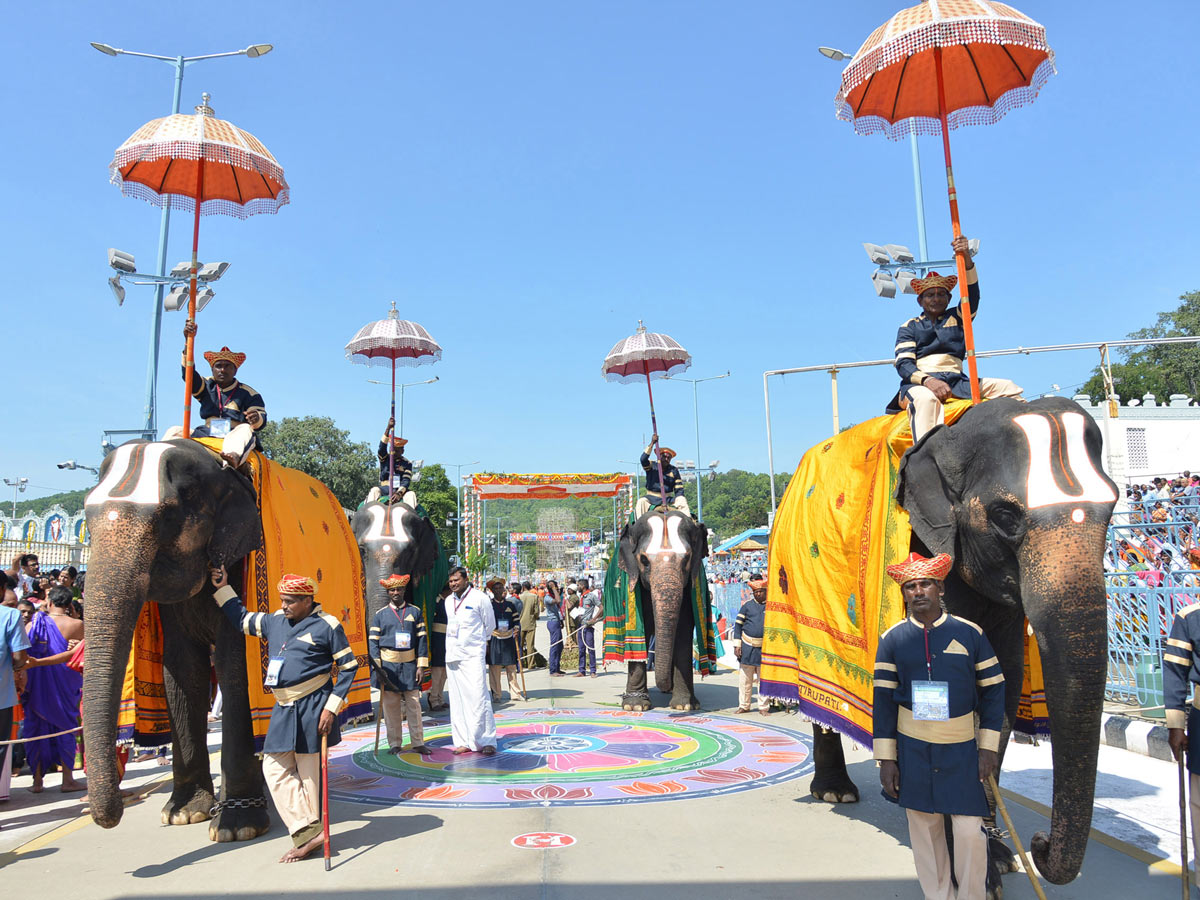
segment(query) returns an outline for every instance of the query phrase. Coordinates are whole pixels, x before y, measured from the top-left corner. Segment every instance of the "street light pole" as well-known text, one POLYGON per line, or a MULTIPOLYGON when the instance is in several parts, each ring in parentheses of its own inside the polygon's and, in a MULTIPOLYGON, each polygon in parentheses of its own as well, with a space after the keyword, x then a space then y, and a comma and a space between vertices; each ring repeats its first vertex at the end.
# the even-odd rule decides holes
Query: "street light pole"
POLYGON ((457 468, 455 485, 456 495, 456 557, 459 565, 462 565, 461 549, 462 537, 462 512, 461 508, 462 492, 462 468, 478 464, 479 460, 464 464, 445 464, 457 468))
MULTIPOLYGON (((175 69, 172 115, 180 113, 183 77, 185 68, 192 63, 215 58, 238 56, 257 58, 273 50, 272 44, 255 44, 242 50, 188 57, 159 55, 118 49, 98 42, 90 42, 96 50, 110 56, 126 55, 152 59, 168 63, 175 69)), ((145 391, 143 431, 157 435, 156 397, 165 283, 161 283, 156 286, 145 391)), ((170 214, 170 197, 163 202, 158 245, 157 274, 160 278, 166 275, 166 267, 170 214)))
POLYGON ((27 489, 28 481, 28 477, 19 477, 13 480, 6 478, 4 480, 5 484, 13 488, 12 515, 14 523, 17 516, 17 498, 18 492, 23 492, 27 489))
MULTIPOLYGON (((700 434, 698 414, 698 384, 702 382, 721 379, 730 377, 730 371, 723 374, 700 379, 690 379, 668 376, 670 380, 690 382, 693 386, 694 412, 694 418, 696 438, 696 461, 698 467, 702 456, 700 450, 700 434)), ((702 498, 701 479, 697 473, 696 483, 697 489, 697 520, 702 522, 702 498)))

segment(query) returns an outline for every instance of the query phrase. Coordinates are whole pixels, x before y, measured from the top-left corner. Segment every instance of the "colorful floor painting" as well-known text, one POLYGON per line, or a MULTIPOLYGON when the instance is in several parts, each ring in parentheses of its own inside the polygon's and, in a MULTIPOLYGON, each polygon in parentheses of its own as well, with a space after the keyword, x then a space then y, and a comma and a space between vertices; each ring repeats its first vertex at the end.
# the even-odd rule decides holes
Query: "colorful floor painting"
POLYGON ((590 806, 683 799, 738 792, 774 784, 808 774, 812 771, 810 737, 771 724, 757 715, 743 718, 662 712, 637 713, 618 710, 541 709, 497 712, 498 752, 489 758, 477 753, 452 754, 448 724, 427 720, 424 739, 434 753, 424 757, 412 752, 390 755, 383 740, 377 758, 373 751, 375 729, 363 729, 344 735, 341 744, 330 751, 330 795, 338 800, 373 805, 403 804, 419 807, 498 808, 577 805, 590 806))

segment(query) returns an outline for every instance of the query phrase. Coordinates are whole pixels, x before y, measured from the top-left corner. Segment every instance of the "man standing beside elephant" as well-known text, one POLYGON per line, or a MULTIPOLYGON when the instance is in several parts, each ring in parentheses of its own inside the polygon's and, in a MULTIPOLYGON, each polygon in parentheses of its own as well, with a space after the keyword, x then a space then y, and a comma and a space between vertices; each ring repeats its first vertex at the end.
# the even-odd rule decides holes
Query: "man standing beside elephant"
POLYGON ((337 715, 347 699, 358 663, 340 622, 315 603, 316 581, 305 576, 285 574, 277 585, 281 604, 280 614, 249 613, 229 583, 224 566, 213 569, 214 600, 231 623, 245 634, 267 640, 270 656, 264 685, 272 689, 276 699, 263 747, 263 777, 295 846, 279 860, 287 864, 306 858, 323 844, 320 814, 320 760, 321 736, 327 736, 330 747, 340 741, 337 715), (336 671, 336 681, 330 686, 330 670, 336 671))
MULTIPOLYGON (((753 598, 743 604, 736 618, 733 630, 733 641, 735 653, 739 662, 739 703, 736 714, 750 713, 755 679, 760 676, 762 645, 765 628, 765 607, 768 585, 766 578, 758 577, 748 581, 753 598)), ((759 712, 767 716, 770 712, 769 701, 759 692, 759 712)))
MULTIPOLYGON (((962 305, 948 308, 958 276, 943 276, 931 270, 926 277, 911 281, 923 313, 904 323, 897 331, 894 365, 901 379, 901 388, 887 411, 895 412, 908 408, 914 443, 935 426, 944 422, 943 403, 953 397, 967 399, 971 397, 969 377, 963 373, 963 362, 966 352, 962 305)), ((973 320, 978 310, 980 296, 977 271, 969 251, 967 238, 961 236, 952 242, 953 250, 966 258, 969 309, 973 320)), ((1023 390, 1009 379, 980 378, 981 398, 1020 397, 1023 390)))
POLYGON ((450 571, 449 578, 450 593, 445 602, 447 620, 446 643, 447 682, 450 693, 450 715, 454 754, 462 754, 474 750, 491 757, 496 751, 496 730, 492 706, 488 695, 485 659, 488 641, 497 624, 490 599, 469 583, 467 570, 460 565, 450 571))
POLYGON ((1193 603, 1179 610, 1175 615, 1163 654, 1163 680, 1165 713, 1170 748, 1176 759, 1186 750, 1186 763, 1189 774, 1189 801, 1193 846, 1193 875, 1200 871, 1200 834, 1197 830, 1200 819, 1200 705, 1200 603, 1193 603))
POLYGON ((379 583, 388 592, 389 604, 374 615, 369 629, 368 650, 374 669, 374 678, 380 691, 380 702, 387 730, 389 752, 395 756, 403 749, 403 721, 407 718, 412 750, 422 755, 430 754, 424 742, 422 717, 420 705, 420 687, 424 670, 429 665, 426 630, 421 608, 406 601, 406 593, 411 576, 392 574, 379 583))
POLYGON ((990 812, 983 783, 997 772, 1000 734, 1004 718, 1005 685, 1000 663, 979 626, 942 611, 943 583, 953 564, 947 553, 928 559, 913 552, 903 563, 887 566, 887 574, 899 583, 910 616, 883 634, 878 645, 874 675, 873 741, 883 792, 906 810, 917 875, 926 900, 985 900, 987 869, 987 840, 982 821, 990 812), (951 821, 957 894, 953 893, 944 819, 948 815, 951 821), (980 723, 976 747, 976 713, 980 723))

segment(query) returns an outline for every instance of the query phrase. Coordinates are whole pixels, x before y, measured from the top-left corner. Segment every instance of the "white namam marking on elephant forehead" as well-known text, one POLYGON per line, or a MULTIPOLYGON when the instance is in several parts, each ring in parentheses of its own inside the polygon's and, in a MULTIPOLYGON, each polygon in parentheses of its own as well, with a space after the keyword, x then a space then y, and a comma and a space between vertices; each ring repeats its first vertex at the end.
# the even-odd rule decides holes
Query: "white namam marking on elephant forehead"
POLYGON ((1088 502, 1104 503, 1115 502, 1116 496, 1112 488, 1097 471, 1088 453, 1084 439, 1085 422, 1082 414, 1067 412, 1061 416, 1067 452, 1066 464, 1070 471, 1062 473, 1078 482, 1080 493, 1068 494, 1059 487, 1053 473, 1051 429, 1049 420, 1042 415, 1028 414, 1017 416, 1013 420, 1023 431, 1029 444, 1030 460, 1027 487, 1026 509, 1034 509, 1058 504, 1088 502))
POLYGON ((388 517, 388 511, 384 505, 373 505, 366 510, 371 520, 361 539, 365 542, 375 542, 386 539, 402 544, 409 540, 409 536, 401 526, 403 511, 395 507, 391 509, 392 534, 384 535, 384 527, 388 517))
POLYGON ((173 444, 156 442, 148 444, 125 444, 113 450, 113 461, 105 477, 85 498, 85 507, 110 502, 124 502, 146 504, 158 504, 162 499, 160 476, 160 459, 168 449, 172 449, 173 444), (128 478, 133 477, 135 468, 139 468, 132 490, 128 486, 128 478), (119 490, 121 495, 113 496, 114 490, 119 490))
POLYGON ((649 524, 651 535, 645 549, 648 553, 665 552, 684 554, 687 550, 686 544, 679 535, 681 519, 677 516, 673 516, 667 519, 667 526, 666 547, 663 546, 663 516, 655 515, 650 518, 649 524))

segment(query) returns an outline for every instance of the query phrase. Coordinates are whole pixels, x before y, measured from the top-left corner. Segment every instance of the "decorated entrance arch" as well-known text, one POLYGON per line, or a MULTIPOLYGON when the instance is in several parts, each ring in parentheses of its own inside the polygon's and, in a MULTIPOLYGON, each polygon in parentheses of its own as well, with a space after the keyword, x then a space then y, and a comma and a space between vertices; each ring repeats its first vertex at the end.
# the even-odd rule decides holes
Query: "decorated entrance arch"
MULTIPOLYGON (((465 549, 483 552, 487 533, 486 500, 518 499, 558 500, 576 498, 617 498, 616 515, 625 522, 634 506, 634 481, 630 474, 614 473, 517 474, 481 473, 464 476, 465 496, 463 518, 465 549)), ((564 532, 510 532, 510 576, 515 579, 516 549, 522 542, 586 542, 591 533, 564 532)))

